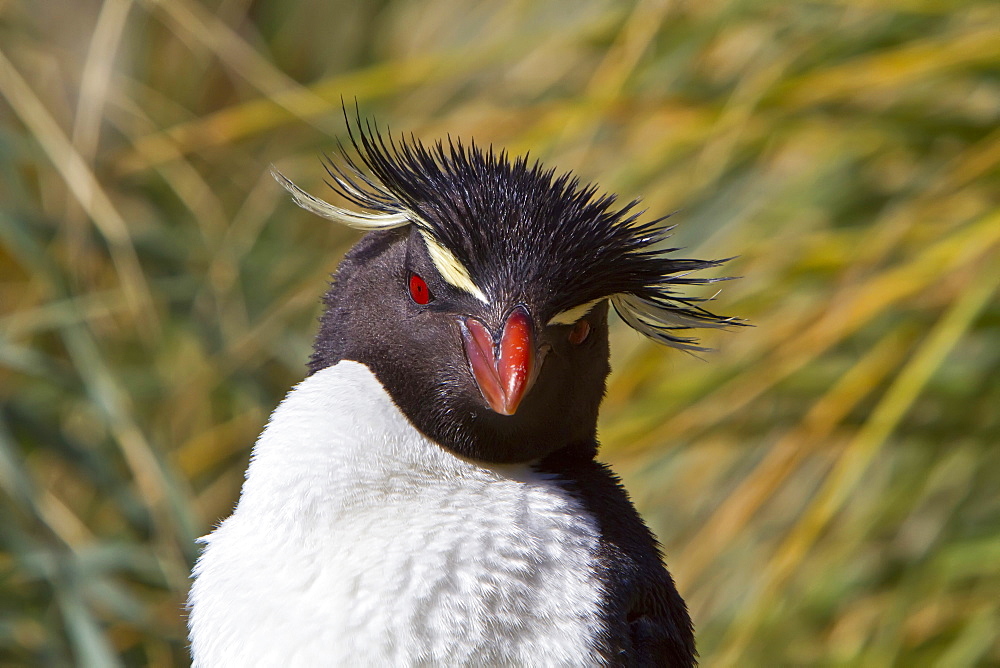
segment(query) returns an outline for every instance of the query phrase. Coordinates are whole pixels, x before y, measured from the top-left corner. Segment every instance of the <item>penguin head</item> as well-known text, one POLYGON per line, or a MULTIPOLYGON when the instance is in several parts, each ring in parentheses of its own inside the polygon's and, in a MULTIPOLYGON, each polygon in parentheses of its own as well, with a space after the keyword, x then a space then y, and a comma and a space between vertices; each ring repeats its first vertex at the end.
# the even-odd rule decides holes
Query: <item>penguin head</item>
POLYGON ((704 310, 697 299, 675 293, 677 285, 710 283, 720 279, 690 277, 688 273, 724 262, 674 258, 662 244, 669 231, 660 220, 639 223, 635 201, 618 208, 613 195, 598 195, 595 187, 526 160, 450 139, 428 147, 415 139, 393 141, 359 118, 355 128, 348 124, 353 151, 342 150, 338 161, 326 161, 331 187, 361 211, 344 209, 309 195, 275 171, 275 177, 305 210, 369 232, 345 257, 330 288, 309 369, 314 372, 345 359, 366 364, 413 425, 433 441, 460 456, 487 463, 526 463, 568 446, 594 447, 598 412, 609 371, 608 312, 613 307, 627 324, 660 343, 687 350, 702 350, 685 330, 739 323, 704 310))

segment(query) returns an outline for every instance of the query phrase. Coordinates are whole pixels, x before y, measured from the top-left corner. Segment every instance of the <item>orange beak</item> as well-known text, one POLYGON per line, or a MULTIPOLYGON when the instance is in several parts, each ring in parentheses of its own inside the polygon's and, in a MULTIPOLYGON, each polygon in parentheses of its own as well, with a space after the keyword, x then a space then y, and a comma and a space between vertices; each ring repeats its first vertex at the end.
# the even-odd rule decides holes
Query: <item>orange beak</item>
POLYGON ((460 327, 470 368, 484 399, 493 410, 502 415, 513 415, 534 381, 535 349, 532 321, 525 308, 519 305, 506 318, 498 343, 488 328, 479 320, 470 317, 460 321, 460 327))

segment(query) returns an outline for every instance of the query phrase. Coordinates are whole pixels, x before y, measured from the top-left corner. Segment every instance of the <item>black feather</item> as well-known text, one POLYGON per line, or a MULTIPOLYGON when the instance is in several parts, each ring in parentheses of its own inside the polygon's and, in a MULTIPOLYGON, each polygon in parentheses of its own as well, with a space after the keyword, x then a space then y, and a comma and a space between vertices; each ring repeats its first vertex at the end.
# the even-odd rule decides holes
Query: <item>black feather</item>
POLYGON ((700 305, 707 300, 675 293, 675 286, 706 284, 728 279, 691 277, 690 272, 718 266, 726 260, 702 260, 669 257, 679 249, 662 247, 671 228, 661 225, 666 217, 639 223, 638 199, 617 208, 615 195, 599 194, 595 185, 582 183, 570 173, 559 174, 525 157, 509 158, 507 154, 449 137, 428 147, 414 137, 386 138, 376 125, 357 116, 352 124, 344 112, 357 161, 341 144, 339 161, 326 160, 332 188, 353 204, 380 213, 403 213, 456 257, 489 300, 504 303, 530 302, 536 306, 540 320, 590 301, 614 297, 613 306, 629 324, 660 343, 697 350, 695 339, 677 334, 678 330, 743 324, 737 319, 718 316, 700 305))

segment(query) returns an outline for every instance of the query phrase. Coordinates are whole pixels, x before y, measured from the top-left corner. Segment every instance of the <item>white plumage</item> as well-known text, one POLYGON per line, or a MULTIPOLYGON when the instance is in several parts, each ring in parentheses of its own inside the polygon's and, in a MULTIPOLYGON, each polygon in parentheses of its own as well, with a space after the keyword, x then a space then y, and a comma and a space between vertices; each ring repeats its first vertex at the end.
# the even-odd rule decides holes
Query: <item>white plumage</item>
POLYGON ((486 665, 581 666, 598 663, 594 639, 602 593, 595 571, 599 529, 557 479, 534 472, 528 465, 482 465, 459 458, 424 437, 405 418, 367 367, 354 361, 343 361, 317 372, 296 386, 275 411, 257 443, 235 513, 203 540, 206 547, 196 567, 191 596, 190 636, 195 666, 361 666, 486 665))

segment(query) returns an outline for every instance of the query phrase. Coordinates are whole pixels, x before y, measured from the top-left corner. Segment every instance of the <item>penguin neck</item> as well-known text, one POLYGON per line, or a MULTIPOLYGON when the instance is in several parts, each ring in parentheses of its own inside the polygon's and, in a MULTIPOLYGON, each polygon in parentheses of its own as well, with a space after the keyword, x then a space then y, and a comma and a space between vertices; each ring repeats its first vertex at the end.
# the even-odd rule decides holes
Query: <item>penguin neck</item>
POLYGON ((436 485, 446 479, 523 480, 536 476, 532 464, 489 464, 466 459, 438 445, 415 428, 395 404, 375 376, 364 364, 346 360, 316 372, 297 385, 279 406, 256 444, 240 502, 241 512, 277 513, 295 521, 291 524, 303 526, 302 519, 346 510, 345 503, 362 503, 373 494, 391 492, 387 486, 436 485))

